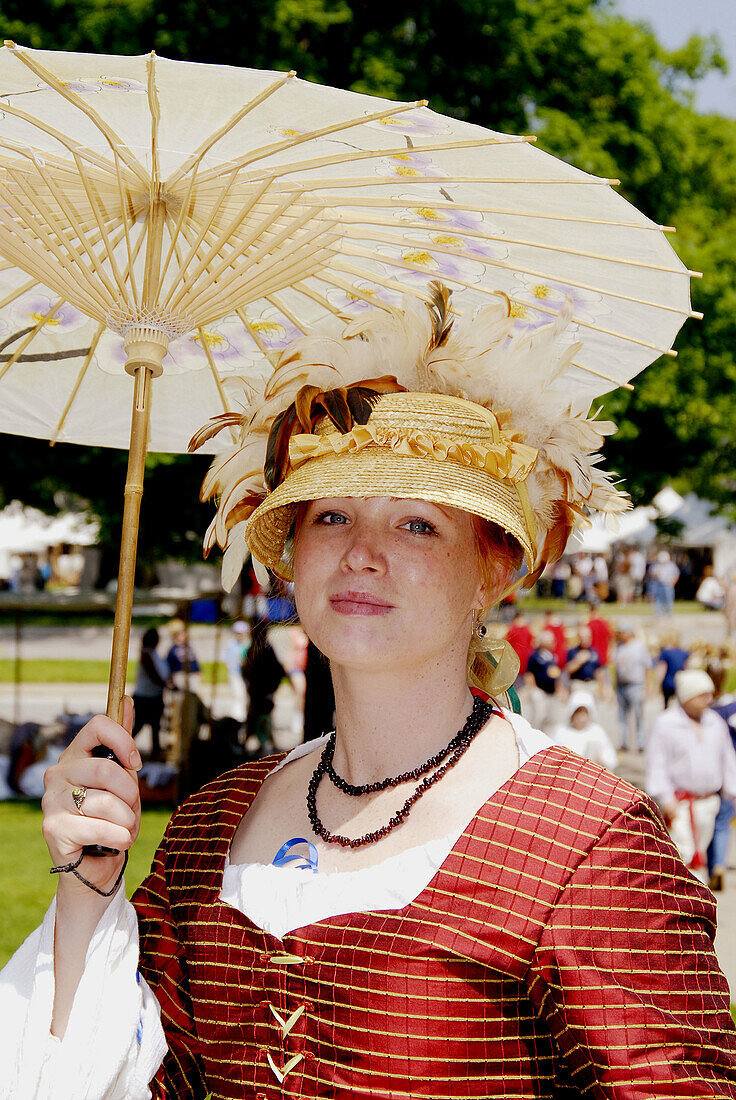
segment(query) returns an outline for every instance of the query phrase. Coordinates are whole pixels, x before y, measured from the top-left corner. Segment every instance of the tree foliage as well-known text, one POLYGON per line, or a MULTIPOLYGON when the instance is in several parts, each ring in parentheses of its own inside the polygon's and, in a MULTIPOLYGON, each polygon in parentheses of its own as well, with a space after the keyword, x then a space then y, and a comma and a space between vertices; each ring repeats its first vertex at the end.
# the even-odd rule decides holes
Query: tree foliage
MULTIPOLYGON (((678 340, 678 359, 662 359, 645 372, 632 395, 619 391, 605 399, 606 413, 618 418, 621 430, 608 452, 637 502, 648 497, 666 480, 727 505, 733 495, 736 466, 736 432, 732 418, 736 336, 736 120, 698 114, 692 106, 693 88, 707 71, 726 68, 715 38, 692 37, 678 50, 665 50, 648 27, 625 21, 606 0, 427 0, 420 6, 399 1, 386 6, 359 0, 126 0, 0 0, 2 34, 34 47, 114 53, 141 53, 150 50, 181 59, 297 71, 307 79, 404 100, 428 97, 434 109, 500 130, 535 132, 542 147, 588 171, 621 180, 622 193, 656 221, 678 227, 673 244, 687 265, 706 273, 693 287, 693 305, 706 319, 687 323, 678 340)), ((110 474, 120 457, 102 464, 80 448, 68 448, 69 459, 49 461, 47 444, 16 439, 10 465, 0 477, 6 495, 38 501, 68 483, 89 499, 113 535, 120 516, 110 474)), ((182 458, 150 463, 143 544, 184 551, 195 543, 181 533, 204 524, 193 487, 202 467, 182 458)))

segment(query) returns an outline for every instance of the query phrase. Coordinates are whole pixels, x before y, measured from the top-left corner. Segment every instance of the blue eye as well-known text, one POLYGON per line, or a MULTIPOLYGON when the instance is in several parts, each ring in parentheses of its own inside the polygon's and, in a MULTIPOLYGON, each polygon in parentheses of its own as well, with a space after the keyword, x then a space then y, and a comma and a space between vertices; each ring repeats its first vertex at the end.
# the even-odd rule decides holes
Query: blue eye
POLYGON ((323 525, 344 525, 349 522, 348 517, 342 513, 335 511, 326 511, 319 514, 315 519, 315 523, 323 525))
POLYGON ((436 528, 428 521, 416 518, 408 521, 403 525, 410 533, 422 536, 432 535, 436 534, 436 528))

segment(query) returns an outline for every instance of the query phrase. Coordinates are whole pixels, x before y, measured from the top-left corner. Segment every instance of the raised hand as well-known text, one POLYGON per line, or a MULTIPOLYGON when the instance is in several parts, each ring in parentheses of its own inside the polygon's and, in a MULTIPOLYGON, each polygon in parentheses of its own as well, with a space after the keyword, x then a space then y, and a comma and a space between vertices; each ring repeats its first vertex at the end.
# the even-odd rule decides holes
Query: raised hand
MULTIPOLYGON (((102 891, 111 887, 121 870, 124 854, 136 840, 140 825, 140 803, 137 774, 141 759, 130 732, 133 721, 133 703, 126 697, 122 727, 104 715, 97 715, 81 730, 56 764, 45 771, 45 793, 42 800, 44 838, 55 866, 67 864, 78 859, 85 845, 99 844, 118 851, 118 855, 84 859, 79 869, 90 882, 102 891), (92 752, 101 745, 113 751, 119 763, 94 756, 92 752)), ((72 875, 60 875, 60 889, 88 889, 72 875)))

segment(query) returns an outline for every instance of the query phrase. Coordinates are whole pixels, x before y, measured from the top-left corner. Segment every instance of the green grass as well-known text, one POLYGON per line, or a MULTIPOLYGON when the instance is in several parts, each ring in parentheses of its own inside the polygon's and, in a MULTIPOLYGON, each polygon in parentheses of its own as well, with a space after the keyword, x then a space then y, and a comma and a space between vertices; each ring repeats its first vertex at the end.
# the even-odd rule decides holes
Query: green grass
MULTIPOLYGON (((21 662, 21 681, 28 683, 107 683, 110 663, 105 660, 81 659, 28 659, 21 662)), ((14 661, 10 659, 0 659, 0 682, 13 682, 15 677, 14 661)), ((201 667, 203 679, 208 683, 212 682, 213 666, 212 662, 204 662, 201 667)), ((128 664, 127 678, 129 684, 134 683, 137 669, 137 660, 130 660, 128 664)), ((223 682, 228 678, 224 664, 218 663, 218 681, 223 682)))
MULTIPOLYGON (((539 597, 535 595, 525 595, 518 600, 517 605, 526 612, 555 612, 571 613, 582 617, 587 613, 588 604, 584 602, 579 603, 547 597, 539 597)), ((654 616, 654 604, 649 601, 642 600, 626 604, 620 604, 616 602, 600 604, 598 609, 607 617, 613 619, 622 615, 645 615, 654 616)), ((694 601, 675 601, 672 611, 675 615, 701 613, 704 609, 694 601)))
MULTIPOLYGON (((3 919, 0 923, 0 968, 5 963, 27 936, 41 921, 55 891, 55 877, 49 874, 51 860, 41 834, 41 810, 38 801, 0 803, 0 877, 3 919)), ((155 850, 162 836, 171 813, 170 809, 152 808, 144 810, 139 837, 131 852, 125 878, 128 897, 147 874, 155 850)))

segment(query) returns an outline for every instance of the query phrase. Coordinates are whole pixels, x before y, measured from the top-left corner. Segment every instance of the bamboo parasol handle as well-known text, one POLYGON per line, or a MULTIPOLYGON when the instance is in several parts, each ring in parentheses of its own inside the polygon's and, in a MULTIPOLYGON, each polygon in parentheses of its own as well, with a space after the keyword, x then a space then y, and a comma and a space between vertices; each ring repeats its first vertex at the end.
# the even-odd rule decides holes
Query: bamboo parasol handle
MULTIPOLYGON (((162 373, 161 363, 168 346, 168 340, 152 339, 150 333, 132 331, 125 336, 125 346, 128 357, 125 370, 134 377, 134 393, 129 454, 124 495, 124 505, 117 592, 106 715, 121 724, 126 680, 139 525, 150 417, 151 378, 162 373)), ((152 195, 148 218, 142 304, 145 311, 153 308, 161 259, 161 252, 166 213, 160 194, 157 189, 152 195)))
POLYGON ((129 455, 124 496, 124 505, 117 592, 106 715, 120 724, 122 719, 127 669, 130 629, 133 600, 137 544, 150 415, 150 387, 153 369, 141 363, 136 366, 129 455))

